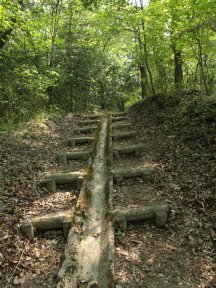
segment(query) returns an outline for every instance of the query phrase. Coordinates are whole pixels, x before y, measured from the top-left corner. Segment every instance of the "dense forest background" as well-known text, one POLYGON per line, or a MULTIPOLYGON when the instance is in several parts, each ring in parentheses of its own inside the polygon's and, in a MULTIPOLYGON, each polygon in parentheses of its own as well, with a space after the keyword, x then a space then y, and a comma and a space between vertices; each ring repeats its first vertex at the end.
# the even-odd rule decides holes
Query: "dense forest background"
POLYGON ((26 120, 41 112, 78 111, 90 110, 95 104, 103 109, 114 109, 121 110, 135 102, 150 96, 173 95, 177 100, 187 91, 194 91, 197 98, 202 100, 203 105, 208 107, 209 103, 216 105, 215 75, 216 71, 216 2, 212 0, 150 0, 147 6, 144 0, 127 1, 121 0, 105 1, 87 0, 0 0, 0 115, 1 123, 15 123, 26 120))

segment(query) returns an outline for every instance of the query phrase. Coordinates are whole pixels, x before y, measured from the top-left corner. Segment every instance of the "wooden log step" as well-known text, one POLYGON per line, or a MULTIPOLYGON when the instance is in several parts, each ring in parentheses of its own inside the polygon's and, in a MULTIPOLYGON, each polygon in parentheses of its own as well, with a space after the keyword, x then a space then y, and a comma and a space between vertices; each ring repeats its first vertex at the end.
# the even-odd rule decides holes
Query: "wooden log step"
POLYGON ((24 221, 21 225, 20 228, 21 231, 24 236, 31 240, 34 238, 34 231, 35 229, 44 230, 50 230, 63 229, 64 235, 66 239, 72 222, 73 213, 73 209, 69 211, 59 212, 33 218, 34 219, 24 221))
POLYGON ((78 144, 82 144, 91 143, 93 142, 94 137, 89 136, 85 136, 83 137, 73 137, 67 138, 67 142, 68 146, 73 147, 74 147, 78 144))
POLYGON ((159 204, 161 205, 149 206, 146 207, 144 206, 136 208, 122 209, 117 209, 111 212, 111 215, 113 215, 116 223, 122 230, 126 230, 127 228, 127 222, 132 221, 148 220, 151 219, 155 222, 158 227, 164 227, 167 222, 168 214, 170 210, 168 204, 159 204))
POLYGON ((128 121, 128 117, 126 116, 121 116, 117 117, 112 117, 112 121, 115 122, 124 121, 128 121))
POLYGON ((67 165, 67 161, 72 160, 86 160, 90 157, 91 153, 90 151, 81 151, 77 152, 71 152, 61 153, 61 154, 57 156, 57 160, 61 163, 67 165))
POLYGON ((113 179, 115 183, 120 184, 123 180, 124 179, 139 177, 142 177, 144 181, 147 181, 151 180, 154 174, 155 170, 151 168, 142 167, 139 167, 135 168, 118 170, 113 171, 113 179))
POLYGON ((95 126, 90 126, 86 127, 83 127, 75 129, 74 128, 74 133, 77 134, 86 134, 91 133, 95 131, 96 131, 97 127, 95 126))
POLYGON ((129 138, 136 136, 137 132, 138 131, 124 131, 126 132, 121 132, 113 134, 112 137, 113 140, 118 140, 122 139, 129 138))
POLYGON ((113 150, 113 156, 117 158, 119 158, 120 155, 125 155, 134 154, 135 156, 136 157, 141 155, 143 150, 145 146, 142 144, 137 144, 135 145, 126 146, 122 146, 114 147, 113 150))
POLYGON ((115 117, 126 116, 127 114, 127 112, 115 112, 117 113, 113 113, 112 116, 115 117))
POLYGON ((113 130, 114 129, 129 128, 131 127, 131 123, 129 122, 124 122, 122 123, 116 123, 112 125, 113 130))
POLYGON ((86 118, 92 120, 98 119, 102 116, 99 114, 95 114, 91 115, 86 115, 85 119, 86 118))
POLYGON ((81 126, 82 125, 90 125, 99 123, 100 120, 98 119, 94 119, 92 120, 82 120, 79 122, 81 126))
POLYGON ((74 184, 74 182, 77 186, 77 189, 80 189, 83 179, 86 174, 86 172, 84 171, 74 171, 76 172, 58 173, 50 174, 46 175, 45 179, 42 184, 45 185, 50 192, 56 192, 56 187, 57 185, 70 184, 74 184))

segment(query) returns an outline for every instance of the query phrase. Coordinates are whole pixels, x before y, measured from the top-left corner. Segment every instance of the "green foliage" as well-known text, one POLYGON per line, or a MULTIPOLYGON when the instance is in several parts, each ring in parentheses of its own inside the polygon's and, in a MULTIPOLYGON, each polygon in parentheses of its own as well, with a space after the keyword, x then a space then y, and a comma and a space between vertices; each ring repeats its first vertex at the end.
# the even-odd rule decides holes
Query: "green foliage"
MULTIPOLYGON (((54 110, 59 111, 76 111, 89 110, 90 105, 98 105, 103 109, 115 109, 122 110, 141 98, 147 97, 151 95, 168 95, 172 92, 176 100, 181 101, 182 90, 201 90, 207 95, 211 95, 215 88, 215 72, 216 68, 215 55, 216 51, 215 22, 216 1, 173 0, 151 1, 149 6, 131 4, 127 1, 79 1, 46 0, 32 1, 6 1, 0 0, 0 116, 3 121, 23 121, 42 111, 54 110)), ((205 109, 209 109, 206 101, 205 109)))

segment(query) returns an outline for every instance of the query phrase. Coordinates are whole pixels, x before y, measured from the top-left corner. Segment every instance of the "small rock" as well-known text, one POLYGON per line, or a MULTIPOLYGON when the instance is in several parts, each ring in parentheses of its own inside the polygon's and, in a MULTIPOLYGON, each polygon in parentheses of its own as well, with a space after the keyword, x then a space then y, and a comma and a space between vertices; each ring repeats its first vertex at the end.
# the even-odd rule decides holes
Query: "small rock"
POLYGON ((150 266, 154 263, 154 261, 151 257, 150 259, 147 259, 146 264, 150 266))

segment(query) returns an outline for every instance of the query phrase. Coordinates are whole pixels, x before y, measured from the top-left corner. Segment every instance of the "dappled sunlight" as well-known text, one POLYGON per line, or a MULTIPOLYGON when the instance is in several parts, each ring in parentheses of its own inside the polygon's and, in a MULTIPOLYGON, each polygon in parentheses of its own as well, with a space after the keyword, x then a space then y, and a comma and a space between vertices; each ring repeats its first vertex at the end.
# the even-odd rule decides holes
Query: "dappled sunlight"
POLYGON ((215 133, 216 121, 215 74, 215 0, 197 1, 149 0, 106 1, 86 0, 76 1, 2 0, 0 7, 1 20, 0 37, 0 213, 1 218, 0 253, 0 286, 29 288, 56 287, 151 288, 216 288, 214 261, 216 237, 214 227, 216 172, 215 160, 216 142, 215 133))
POLYGON ((125 249, 117 247, 116 249, 116 253, 120 256, 123 256, 126 261, 130 262, 134 262, 139 263, 141 262, 140 259, 138 252, 131 250, 133 251, 128 251, 125 249))
POLYGON ((30 211, 26 212, 25 217, 47 214, 53 212, 55 212, 63 210, 67 210, 71 208, 76 205, 77 198, 79 193, 74 191, 58 191, 60 192, 50 193, 44 198, 41 198, 33 202, 31 206, 27 209, 30 211))

